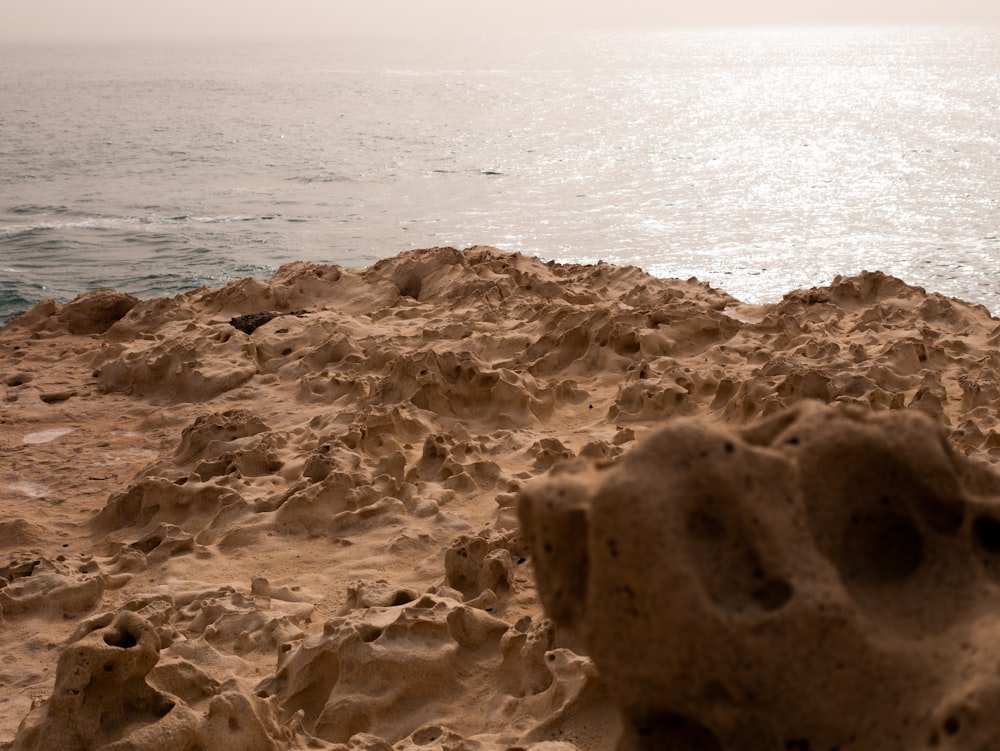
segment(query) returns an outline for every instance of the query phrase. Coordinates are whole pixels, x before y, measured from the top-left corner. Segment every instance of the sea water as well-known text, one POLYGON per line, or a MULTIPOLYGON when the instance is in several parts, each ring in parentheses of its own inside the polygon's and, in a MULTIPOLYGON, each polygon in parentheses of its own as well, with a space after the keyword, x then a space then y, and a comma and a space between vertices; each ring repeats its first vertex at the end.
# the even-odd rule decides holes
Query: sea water
POLYGON ((700 278, 748 302, 774 301, 790 290, 829 283, 837 275, 878 268, 919 286, 1000 309, 1000 30, 965 28, 788 28, 619 33, 509 35, 446 39, 339 40, 322 42, 0 47, 0 323, 46 297, 64 301, 87 289, 111 286, 146 298, 248 276, 267 277, 283 263, 301 259, 358 268, 411 247, 489 245, 557 260, 635 264, 660 277, 700 278))

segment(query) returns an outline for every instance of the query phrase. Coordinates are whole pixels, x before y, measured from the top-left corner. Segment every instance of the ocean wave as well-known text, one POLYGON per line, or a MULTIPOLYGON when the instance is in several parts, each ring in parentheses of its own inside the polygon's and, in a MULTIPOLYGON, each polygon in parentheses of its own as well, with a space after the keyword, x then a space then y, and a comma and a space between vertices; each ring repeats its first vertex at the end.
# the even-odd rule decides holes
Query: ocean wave
POLYGON ((294 182, 306 184, 319 183, 349 183, 356 182, 356 179, 350 176, 338 173, 321 173, 312 175, 298 175, 287 178, 290 182, 294 182))
POLYGON ((26 214, 58 214, 73 213, 73 210, 64 205, 53 206, 43 205, 27 204, 14 206, 8 209, 9 213, 17 215, 26 214))
MULTIPOLYGON (((46 298, 46 287, 28 282, 16 282, 0 279, 0 328, 11 319, 26 312, 39 302, 46 298)), ((3 268, 3 272, 9 271, 3 268)))
MULTIPOLYGON (((140 270, 122 268, 109 275, 102 267, 94 269, 94 274, 87 274, 85 269, 77 267, 71 279, 61 279, 46 275, 44 283, 26 278, 29 273, 37 275, 38 269, 0 269, 0 328, 13 318, 26 312, 44 300, 53 300, 59 303, 66 303, 85 291, 110 287, 146 299, 170 297, 204 286, 218 286, 232 280, 230 275, 217 273, 214 267, 200 274, 191 270, 144 273, 140 270), (18 274, 15 278, 2 278, 6 274, 18 274)), ((273 269, 254 268, 255 272, 268 276, 273 273, 273 269)))
POLYGON ((132 225, 156 226, 161 225, 175 225, 188 223, 207 224, 238 222, 269 221, 278 218, 277 214, 248 214, 205 216, 182 215, 171 216, 142 215, 114 216, 90 215, 83 218, 64 221, 45 220, 29 223, 11 224, 0 227, 0 238, 15 238, 36 234, 40 232, 85 229, 116 229, 132 225))

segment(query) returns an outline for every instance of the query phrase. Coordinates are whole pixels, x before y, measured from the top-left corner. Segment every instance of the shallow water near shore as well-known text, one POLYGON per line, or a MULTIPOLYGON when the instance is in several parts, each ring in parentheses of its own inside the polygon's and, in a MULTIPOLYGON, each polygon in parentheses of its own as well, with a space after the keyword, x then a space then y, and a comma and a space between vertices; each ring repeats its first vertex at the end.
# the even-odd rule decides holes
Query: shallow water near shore
POLYGON ((67 300, 88 289, 109 286, 148 298, 248 276, 266 278, 288 260, 309 260, 359 268, 408 248, 484 244, 558 260, 634 264, 659 277, 698 277, 747 302, 775 301, 789 290, 829 283, 836 275, 877 268, 919 285, 1000 311, 1000 198, 992 189, 1000 177, 1000 33, 993 29, 863 29, 692 31, 657 34, 533 35, 472 39, 169 47, 7 47, 0 82, 0 323, 45 298, 67 300))

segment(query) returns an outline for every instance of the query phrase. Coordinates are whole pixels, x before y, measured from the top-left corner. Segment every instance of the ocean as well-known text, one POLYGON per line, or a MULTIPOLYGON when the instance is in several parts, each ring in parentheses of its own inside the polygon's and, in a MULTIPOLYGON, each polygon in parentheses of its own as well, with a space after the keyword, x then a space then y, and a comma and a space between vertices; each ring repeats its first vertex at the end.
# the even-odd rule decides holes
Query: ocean
POLYGON ((528 34, 474 38, 94 46, 2 46, 0 54, 0 323, 46 298, 65 301, 90 288, 112 287, 147 298, 250 276, 266 278, 284 262, 307 260, 358 268, 410 248, 486 244, 562 261, 632 263, 660 277, 696 277, 749 302, 769 302, 794 289, 827 284, 837 275, 879 269, 926 288, 1000 309, 1000 29, 948 28, 691 29, 658 33, 528 34))

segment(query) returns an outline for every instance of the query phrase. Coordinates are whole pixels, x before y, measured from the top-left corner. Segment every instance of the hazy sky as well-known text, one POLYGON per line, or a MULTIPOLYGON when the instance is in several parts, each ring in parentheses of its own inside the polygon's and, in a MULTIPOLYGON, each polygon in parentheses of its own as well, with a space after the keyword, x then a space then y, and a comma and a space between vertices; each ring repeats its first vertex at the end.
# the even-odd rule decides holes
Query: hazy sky
POLYGON ((144 39, 154 37, 280 37, 386 33, 407 34, 440 32, 473 34, 496 30, 545 30, 667 28, 679 25, 801 24, 820 23, 859 24, 1000 24, 1000 0, 488 0, 188 0, 0 0, 0 39, 144 39))

